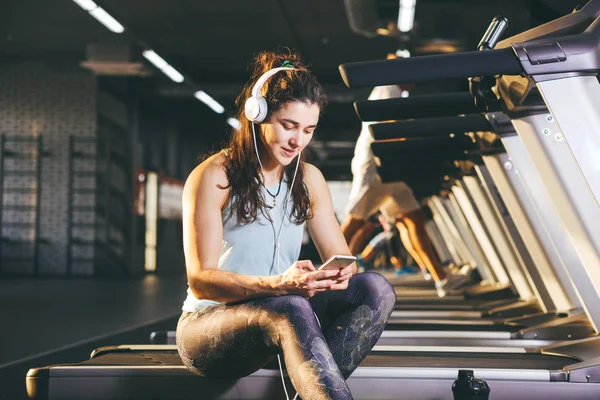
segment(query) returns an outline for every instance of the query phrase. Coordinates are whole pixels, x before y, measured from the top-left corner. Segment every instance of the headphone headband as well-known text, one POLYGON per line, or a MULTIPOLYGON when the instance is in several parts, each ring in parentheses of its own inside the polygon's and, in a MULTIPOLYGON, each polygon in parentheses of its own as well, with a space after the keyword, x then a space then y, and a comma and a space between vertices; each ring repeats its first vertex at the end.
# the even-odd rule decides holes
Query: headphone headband
POLYGON ((244 111, 247 118, 253 123, 261 123, 266 118, 268 111, 267 102, 265 98, 260 95, 260 90, 269 78, 278 72, 284 70, 297 70, 290 63, 286 61, 279 67, 269 70, 259 77, 252 90, 251 95, 245 102, 244 111))
POLYGON ((282 70, 294 70, 297 68, 290 67, 284 66, 286 67, 279 67, 269 70, 259 77, 252 90, 252 96, 258 96, 261 88, 271 76, 275 75, 278 72, 282 70))

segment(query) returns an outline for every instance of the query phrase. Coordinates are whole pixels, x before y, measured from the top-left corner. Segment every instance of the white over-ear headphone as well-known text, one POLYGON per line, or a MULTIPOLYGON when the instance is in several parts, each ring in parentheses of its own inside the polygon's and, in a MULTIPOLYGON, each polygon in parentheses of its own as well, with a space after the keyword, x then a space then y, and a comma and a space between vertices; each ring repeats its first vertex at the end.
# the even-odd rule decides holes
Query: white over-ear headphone
POLYGON ((260 95, 260 90, 269 78, 278 72, 284 70, 295 70, 296 68, 288 66, 271 69, 260 76, 253 88, 251 93, 251 97, 248 98, 245 103, 244 110, 245 115, 250 122, 258 124, 264 121, 268 112, 268 108, 266 99, 260 95))

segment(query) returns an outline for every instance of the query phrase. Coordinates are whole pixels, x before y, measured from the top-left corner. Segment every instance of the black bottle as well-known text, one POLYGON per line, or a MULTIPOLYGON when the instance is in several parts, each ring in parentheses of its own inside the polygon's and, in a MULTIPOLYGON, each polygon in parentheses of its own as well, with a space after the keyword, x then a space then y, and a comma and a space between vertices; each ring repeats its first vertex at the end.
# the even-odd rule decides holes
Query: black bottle
POLYGON ((489 385, 483 380, 474 378, 473 371, 471 370, 459 370, 458 377, 454 382, 452 386, 452 391, 454 395, 454 400, 489 400, 490 389, 489 385))

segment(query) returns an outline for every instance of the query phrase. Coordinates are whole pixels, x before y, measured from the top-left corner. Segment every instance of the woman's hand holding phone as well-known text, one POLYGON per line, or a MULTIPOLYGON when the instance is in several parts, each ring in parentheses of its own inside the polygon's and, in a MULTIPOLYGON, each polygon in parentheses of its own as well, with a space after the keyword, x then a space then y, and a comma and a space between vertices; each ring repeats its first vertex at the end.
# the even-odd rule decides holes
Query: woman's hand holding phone
POLYGON ((280 279, 277 285, 283 294, 294 294, 309 298, 320 292, 328 290, 341 290, 333 287, 338 286, 338 276, 339 270, 333 269, 316 269, 310 260, 298 260, 290 268, 280 275, 280 279))
POLYGON ((332 270, 337 271, 337 275, 335 277, 336 281, 332 286, 331 284, 330 290, 343 290, 347 289, 349 279, 352 275, 353 269, 353 264, 356 260, 356 257, 352 256, 340 255, 334 255, 321 266, 318 270, 332 270))

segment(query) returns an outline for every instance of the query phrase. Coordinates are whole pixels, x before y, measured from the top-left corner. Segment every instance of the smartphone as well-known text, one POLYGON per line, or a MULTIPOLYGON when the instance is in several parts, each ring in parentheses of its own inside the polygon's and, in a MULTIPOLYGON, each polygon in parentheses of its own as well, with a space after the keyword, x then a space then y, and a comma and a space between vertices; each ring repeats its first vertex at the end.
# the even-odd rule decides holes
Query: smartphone
POLYGON ((319 270, 326 269, 333 269, 337 270, 342 269, 347 266, 356 261, 356 257, 352 256, 340 255, 334 255, 319 267, 319 270))

